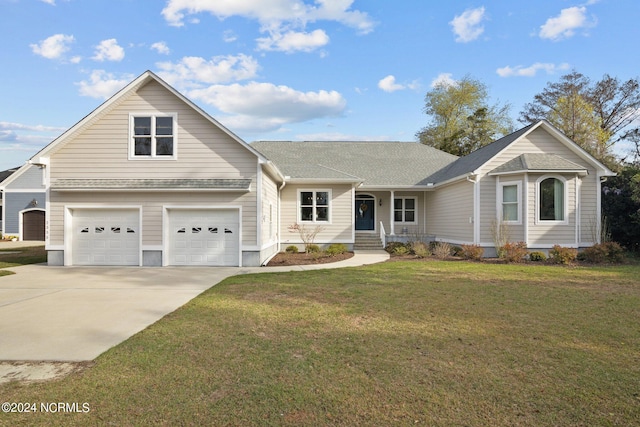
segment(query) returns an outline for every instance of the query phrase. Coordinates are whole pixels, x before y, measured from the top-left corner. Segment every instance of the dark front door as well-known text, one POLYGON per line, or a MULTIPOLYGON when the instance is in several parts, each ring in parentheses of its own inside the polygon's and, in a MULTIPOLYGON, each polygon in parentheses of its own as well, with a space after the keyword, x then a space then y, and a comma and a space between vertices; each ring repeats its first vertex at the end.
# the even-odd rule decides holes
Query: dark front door
POLYGON ((45 211, 28 211, 23 213, 23 240, 44 241, 45 239, 45 211))
POLYGON ((356 217, 355 222, 355 226, 356 230, 375 230, 375 199, 369 196, 368 198, 364 198, 356 197, 355 202, 355 213, 356 217))

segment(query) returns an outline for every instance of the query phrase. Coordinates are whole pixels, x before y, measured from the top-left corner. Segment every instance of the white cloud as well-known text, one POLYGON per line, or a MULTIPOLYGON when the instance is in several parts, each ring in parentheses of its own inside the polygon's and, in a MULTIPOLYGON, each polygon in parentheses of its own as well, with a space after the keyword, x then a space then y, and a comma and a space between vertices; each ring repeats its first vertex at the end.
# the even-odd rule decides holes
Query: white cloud
POLYGON ((59 58, 70 49, 69 45, 75 41, 74 35, 56 34, 41 41, 37 44, 31 44, 30 47, 34 53, 48 59, 55 59, 59 58))
POLYGON ((396 82, 396 78, 392 75, 389 75, 382 79, 378 83, 378 87, 382 90, 386 92, 393 92, 401 90, 410 89, 418 89, 419 85, 417 81, 412 82, 407 84, 400 84, 396 82))
POLYGON ((41 0, 42 2, 55 6, 55 0, 41 0))
POLYGON ((116 38, 111 38, 113 39, 102 40, 98 46, 96 46, 95 54, 91 59, 102 62, 105 61, 120 61, 124 58, 125 54, 124 49, 118 45, 116 38))
POLYGON ((123 75, 119 78, 115 77, 112 73, 108 73, 103 70, 94 70, 91 74, 88 81, 86 80, 76 83, 80 87, 79 91, 80 95, 96 98, 107 99, 125 86, 134 79, 134 76, 127 74, 123 75))
POLYGON ((587 9, 583 6, 576 6, 563 9, 557 17, 549 18, 540 28, 539 36, 544 39, 549 39, 555 41, 567 38, 572 37, 577 29, 595 26, 596 22, 588 20, 586 15, 587 9))
POLYGON ((440 73, 437 77, 433 79, 430 86, 433 88, 440 86, 446 86, 444 87, 453 86, 457 86, 457 81, 453 79, 452 74, 450 73, 440 73))
POLYGON ((229 127, 242 131, 268 131, 275 130, 288 123, 297 123, 324 117, 331 117, 341 115, 346 107, 346 101, 339 92, 333 91, 301 92, 286 86, 277 86, 270 83, 251 82, 245 85, 238 84, 226 85, 213 85, 206 88, 192 90, 187 94, 190 98, 204 102, 217 108, 228 116, 218 118, 229 127))
POLYGON ((329 43, 329 37, 324 30, 317 29, 310 33, 304 32, 289 31, 285 33, 277 31, 271 32, 269 37, 255 39, 258 43, 258 50, 273 51, 280 51, 290 53, 297 51, 311 52, 316 49, 324 46, 329 43))
POLYGON ((223 41, 227 42, 225 43, 230 43, 236 41, 237 39, 237 35, 231 30, 226 30, 223 34, 223 41))
POLYGON ((158 74, 170 84, 181 90, 183 89, 196 87, 200 88, 204 84, 218 84, 251 79, 255 77, 259 68, 258 62, 253 57, 242 54, 239 55, 217 56, 209 60, 199 57, 183 57, 178 63, 168 62, 160 62, 155 65, 161 70, 158 74))
POLYGON ((558 65, 550 63, 540 63, 538 62, 528 67, 524 67, 520 65, 514 67, 508 66, 496 69, 497 74, 502 77, 522 76, 523 77, 534 77, 538 71, 544 71, 548 74, 553 74, 558 71, 568 70, 571 67, 566 62, 558 65))
POLYGON ((151 45, 151 49, 155 50, 157 53, 167 55, 171 52, 168 46, 164 41, 159 41, 161 42, 156 42, 151 45))
POLYGON ((0 130, 5 131, 24 131, 47 132, 61 132, 67 129, 66 128, 60 127, 56 127, 40 125, 28 125, 12 122, 6 122, 0 121, 0 130))
POLYGON ((315 5, 307 4, 301 0, 242 0, 226 1, 204 0, 169 0, 162 13, 169 24, 175 26, 183 26, 185 16, 206 12, 223 19, 233 16, 240 16, 259 21, 264 28, 274 28, 279 27, 284 23, 304 27, 305 23, 321 20, 336 21, 348 26, 355 28, 363 34, 372 31, 374 24, 366 13, 350 9, 354 0, 316 0, 315 5))
POLYGON ((472 41, 478 38, 484 31, 484 27, 481 25, 482 21, 486 19, 484 6, 473 9, 467 9, 460 15, 455 16, 453 20, 449 22, 456 37, 455 41, 464 43, 472 41))

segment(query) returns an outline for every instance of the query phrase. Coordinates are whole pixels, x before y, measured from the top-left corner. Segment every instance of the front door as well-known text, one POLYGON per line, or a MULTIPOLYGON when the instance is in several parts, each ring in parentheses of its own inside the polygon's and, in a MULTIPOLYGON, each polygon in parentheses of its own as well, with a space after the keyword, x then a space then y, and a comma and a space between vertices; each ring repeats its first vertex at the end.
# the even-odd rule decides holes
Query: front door
POLYGON ((360 231, 375 230, 375 199, 371 196, 356 196, 355 203, 355 229, 360 231))

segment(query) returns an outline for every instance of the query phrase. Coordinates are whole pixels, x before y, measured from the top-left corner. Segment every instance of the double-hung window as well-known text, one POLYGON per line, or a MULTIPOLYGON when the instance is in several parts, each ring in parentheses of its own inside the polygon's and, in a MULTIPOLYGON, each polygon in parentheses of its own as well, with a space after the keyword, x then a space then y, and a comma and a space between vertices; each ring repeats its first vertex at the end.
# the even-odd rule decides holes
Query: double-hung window
POLYGON ((315 191, 308 190, 310 191, 299 191, 300 221, 305 222, 329 222, 330 218, 330 199, 331 195, 329 190, 315 191))
POLYGON ((130 144, 130 158, 149 158, 168 159, 175 158, 176 154, 176 119, 175 115, 144 115, 132 115, 130 118, 130 131, 131 135, 130 144))
POLYGON ((538 183, 538 217, 540 221, 566 221, 566 216, 565 212, 566 200, 565 181, 554 177, 549 177, 540 180, 538 183))
POLYGON ((500 184, 499 191, 499 202, 501 206, 499 206, 501 213, 501 220, 508 223, 519 224, 521 223, 521 211, 520 207, 521 195, 521 182, 506 182, 500 184))
POLYGON ((402 223, 416 223, 416 198, 394 198, 394 221, 402 223))

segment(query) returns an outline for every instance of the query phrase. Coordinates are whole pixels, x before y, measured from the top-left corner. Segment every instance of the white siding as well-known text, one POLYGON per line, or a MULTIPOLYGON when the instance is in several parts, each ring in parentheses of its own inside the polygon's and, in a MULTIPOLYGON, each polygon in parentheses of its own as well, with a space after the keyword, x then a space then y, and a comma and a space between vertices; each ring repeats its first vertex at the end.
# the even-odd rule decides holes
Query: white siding
POLYGON ((454 242, 468 242, 472 243, 474 239, 473 232, 474 183, 463 181, 450 185, 446 186, 435 191, 427 193, 427 233, 431 235, 435 235, 436 239, 454 242))
MULTIPOLYGON (((522 154, 529 153, 551 153, 585 167, 588 172, 588 176, 579 178, 581 182, 579 198, 581 215, 580 220, 580 232, 583 241, 590 240, 589 228, 593 226, 597 214, 597 181, 596 170, 582 158, 552 136, 542 128, 538 128, 525 137, 514 143, 493 159, 483 166, 480 176, 480 241, 486 244, 492 242, 491 224, 496 218, 496 183, 497 177, 486 175, 491 171, 502 164, 522 154)), ((524 186, 526 190, 528 210, 526 217, 528 221, 528 245, 552 246, 553 244, 576 245, 576 223, 577 219, 576 200, 576 185, 577 179, 575 174, 560 174, 567 180, 568 212, 568 224, 564 225, 559 224, 549 225, 542 223, 536 224, 535 220, 536 202, 536 180, 544 174, 537 173, 528 173, 528 183, 524 186)), ((520 240, 520 229, 516 229, 510 240, 520 240)), ((513 176, 502 176, 500 180, 511 180, 513 176)))
POLYGON ((319 244, 336 242, 353 243, 353 216, 352 185, 295 185, 289 184, 281 191, 281 242, 283 246, 302 242, 298 234, 289 231, 288 227, 297 223, 298 215, 298 190, 315 190, 320 191, 331 190, 331 207, 329 223, 302 223, 309 229, 314 229, 317 225, 323 228, 316 238, 315 243, 319 244))

